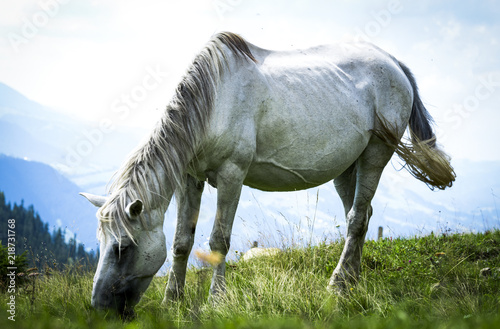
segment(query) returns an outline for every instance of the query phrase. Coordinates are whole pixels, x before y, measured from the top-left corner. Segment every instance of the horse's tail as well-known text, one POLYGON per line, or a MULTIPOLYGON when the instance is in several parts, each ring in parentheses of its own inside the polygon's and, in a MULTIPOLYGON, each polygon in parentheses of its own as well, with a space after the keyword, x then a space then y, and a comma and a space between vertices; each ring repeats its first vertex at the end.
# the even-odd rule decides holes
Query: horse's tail
POLYGON ((413 90, 413 102, 412 109, 409 121, 409 128, 411 139, 411 144, 398 138, 399 134, 393 128, 390 123, 380 118, 382 129, 374 132, 378 137, 391 146, 395 147, 395 151, 401 159, 406 162, 406 168, 413 176, 427 184, 432 189, 436 188, 443 189, 447 187, 451 187, 456 177, 455 173, 451 165, 449 156, 437 147, 436 142, 436 137, 431 126, 432 118, 420 99, 416 82, 414 77, 410 70, 403 63, 399 62, 401 68, 405 74, 411 85, 413 90))

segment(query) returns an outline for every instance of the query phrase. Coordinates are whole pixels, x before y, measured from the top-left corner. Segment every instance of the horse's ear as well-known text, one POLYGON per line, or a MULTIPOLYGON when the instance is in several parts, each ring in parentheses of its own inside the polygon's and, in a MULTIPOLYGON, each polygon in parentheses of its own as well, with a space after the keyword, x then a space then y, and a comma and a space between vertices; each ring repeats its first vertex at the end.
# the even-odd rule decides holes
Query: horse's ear
POLYGON ((107 200, 107 198, 105 197, 81 192, 83 193, 78 193, 87 199, 89 201, 95 206, 97 207, 101 207, 107 200))
POLYGON ((125 209, 126 214, 128 215, 130 219, 134 219, 138 217, 142 212, 143 208, 143 202, 140 200, 138 199, 128 204, 125 209))

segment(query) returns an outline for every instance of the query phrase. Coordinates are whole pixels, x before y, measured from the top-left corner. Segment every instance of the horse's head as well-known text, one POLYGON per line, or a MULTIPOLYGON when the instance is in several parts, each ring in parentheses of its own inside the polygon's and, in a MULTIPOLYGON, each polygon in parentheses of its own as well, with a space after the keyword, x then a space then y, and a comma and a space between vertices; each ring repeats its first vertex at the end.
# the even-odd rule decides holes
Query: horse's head
POLYGON ((126 317, 133 315, 133 309, 147 288, 153 277, 163 264, 166 258, 165 237, 163 231, 163 213, 159 210, 152 210, 147 213, 143 213, 143 202, 139 200, 131 200, 116 198, 108 198, 82 193, 92 204, 98 207, 100 251, 99 260, 93 283, 92 306, 97 309, 114 310, 126 317))

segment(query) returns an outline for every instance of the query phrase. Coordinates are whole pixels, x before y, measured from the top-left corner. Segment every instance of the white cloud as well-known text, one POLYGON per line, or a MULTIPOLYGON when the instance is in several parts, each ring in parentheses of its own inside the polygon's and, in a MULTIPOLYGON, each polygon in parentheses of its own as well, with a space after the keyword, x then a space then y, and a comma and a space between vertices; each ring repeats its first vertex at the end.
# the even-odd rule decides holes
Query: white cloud
POLYGON ((452 41, 460 37, 461 32, 462 28, 461 24, 454 19, 450 19, 445 23, 440 22, 437 24, 441 26, 439 32, 441 35, 445 40, 452 41))
POLYGON ((389 216, 385 216, 384 219, 388 222, 396 224, 400 226, 406 227, 410 228, 415 229, 419 228, 419 226, 413 223, 396 219, 389 216))

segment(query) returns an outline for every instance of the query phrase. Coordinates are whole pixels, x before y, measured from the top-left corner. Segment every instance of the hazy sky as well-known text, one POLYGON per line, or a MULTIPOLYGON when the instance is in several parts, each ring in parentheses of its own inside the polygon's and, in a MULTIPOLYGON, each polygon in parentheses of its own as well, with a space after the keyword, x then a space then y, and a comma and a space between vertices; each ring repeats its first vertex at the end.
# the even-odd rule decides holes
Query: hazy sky
POLYGON ((167 103, 178 81, 195 54, 216 31, 228 30, 239 33, 252 43, 271 49, 289 49, 353 39, 370 40, 390 52, 412 69, 419 84, 422 98, 438 124, 439 140, 454 158, 478 160, 499 160, 500 120, 500 1, 408 1, 404 0, 356 1, 272 1, 230 0, 138 1, 116 0, 90 1, 64 0, 18 0, 0 2, 0 80, 36 101, 82 118, 98 122, 103 118, 110 118, 115 124, 149 126, 156 120, 167 103), (128 113, 118 111, 125 103, 128 113))

